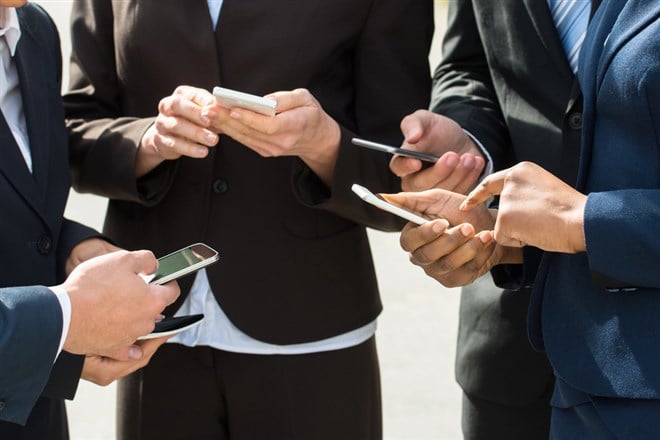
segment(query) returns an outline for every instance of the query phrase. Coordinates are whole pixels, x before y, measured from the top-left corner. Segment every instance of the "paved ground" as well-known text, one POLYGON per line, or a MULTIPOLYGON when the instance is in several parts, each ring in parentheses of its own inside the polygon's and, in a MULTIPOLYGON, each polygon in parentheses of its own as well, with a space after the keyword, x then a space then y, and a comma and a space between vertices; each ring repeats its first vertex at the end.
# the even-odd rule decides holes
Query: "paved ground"
MULTIPOLYGON (((369 231, 385 309, 379 320, 379 328, 377 334, 382 376, 385 438, 389 440, 448 440, 460 438, 460 391, 453 378, 453 363, 455 348, 459 291, 446 289, 427 277, 418 269, 410 264, 398 245, 398 235, 369 231)), ((83 381, 75 399, 69 406, 72 440, 114 440, 114 386, 103 388, 83 381)), ((105 199, 73 193, 67 211, 67 216, 100 228, 105 207, 105 199)), ((64 60, 68 59, 70 44, 68 36, 68 15, 72 0, 34 0, 46 7, 58 24, 62 37, 64 60)), ((431 63, 435 64, 439 55, 437 41, 442 32, 444 7, 436 0, 436 41, 432 50, 431 63)))

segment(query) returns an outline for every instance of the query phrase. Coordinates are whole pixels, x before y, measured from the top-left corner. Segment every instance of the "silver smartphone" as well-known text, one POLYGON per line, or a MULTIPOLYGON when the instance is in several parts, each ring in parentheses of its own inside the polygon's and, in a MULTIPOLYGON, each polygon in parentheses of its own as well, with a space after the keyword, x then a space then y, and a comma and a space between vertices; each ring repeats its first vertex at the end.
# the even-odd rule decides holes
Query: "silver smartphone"
POLYGON ((414 158, 426 162, 434 163, 438 161, 438 157, 428 154, 383 144, 358 138, 352 138, 351 142, 355 145, 364 147, 375 150, 397 155, 414 158))
POLYGON ((205 267, 219 260, 218 252, 214 249, 203 243, 196 243, 174 252, 173 252, 158 259, 159 264, 156 272, 149 281, 151 284, 164 284, 205 267))
POLYGON ((351 188, 353 192, 366 202, 380 209, 391 213, 411 222, 422 225, 431 220, 400 206, 395 205, 385 200, 379 195, 373 193, 365 187, 354 183, 351 188))
POLYGON ((213 90, 213 94, 220 105, 227 108, 244 108, 268 116, 274 116, 276 113, 276 106, 277 104, 275 100, 264 98, 259 96, 220 87, 215 87, 213 90))

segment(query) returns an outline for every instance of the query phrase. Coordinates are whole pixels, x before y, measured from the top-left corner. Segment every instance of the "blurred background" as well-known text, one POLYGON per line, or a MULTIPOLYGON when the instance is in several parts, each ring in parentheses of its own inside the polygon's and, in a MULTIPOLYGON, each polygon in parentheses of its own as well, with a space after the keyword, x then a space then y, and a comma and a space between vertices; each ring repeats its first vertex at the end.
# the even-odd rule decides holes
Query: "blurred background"
MULTIPOLYGON (((406 254, 399 247, 398 234, 369 231, 384 308, 378 323, 377 339, 381 365, 384 435, 386 440, 460 439, 460 408, 461 392, 454 380, 454 362, 459 296, 459 289, 447 289, 428 277, 418 268, 410 264, 406 254)), ((82 380, 75 400, 68 403, 71 436, 72 440, 110 440, 115 438, 115 386, 101 387, 82 380)), ((65 215, 101 230, 107 201, 99 197, 72 192, 65 215)), ((62 39, 62 51, 64 62, 64 87, 67 88, 68 69, 67 62, 70 52, 70 42, 68 25, 70 8, 74 0, 39 0, 58 25, 62 39)), ((436 33, 430 56, 430 67, 434 68, 440 57, 440 41, 445 28, 447 1, 435 0, 436 33)))

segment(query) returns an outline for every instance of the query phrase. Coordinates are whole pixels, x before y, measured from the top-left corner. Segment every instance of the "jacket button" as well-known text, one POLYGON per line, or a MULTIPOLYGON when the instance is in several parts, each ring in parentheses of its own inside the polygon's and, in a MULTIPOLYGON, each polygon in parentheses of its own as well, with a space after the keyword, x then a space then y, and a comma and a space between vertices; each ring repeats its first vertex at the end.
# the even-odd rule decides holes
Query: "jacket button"
POLYGON ((226 181, 221 179, 217 179, 212 183, 213 192, 217 194, 225 194, 228 190, 228 185, 226 181))
POLYGON ((47 235, 43 235, 38 239, 37 244, 37 248, 40 254, 45 255, 47 255, 50 251, 52 247, 52 242, 51 238, 47 235))
POLYGON ((575 113, 571 113, 568 117, 568 124, 571 129, 576 130, 580 130, 582 127, 582 113, 578 112, 573 112, 575 113))

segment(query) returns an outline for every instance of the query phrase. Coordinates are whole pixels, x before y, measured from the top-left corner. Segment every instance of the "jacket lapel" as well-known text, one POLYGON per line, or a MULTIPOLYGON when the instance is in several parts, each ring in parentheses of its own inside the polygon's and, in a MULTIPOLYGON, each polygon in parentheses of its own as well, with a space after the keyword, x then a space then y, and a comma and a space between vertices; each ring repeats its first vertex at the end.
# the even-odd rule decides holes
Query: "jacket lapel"
POLYGON ((19 10, 19 17, 21 29, 21 37, 18 44, 16 54, 16 62, 19 78, 33 164, 32 175, 38 186, 40 202, 45 199, 47 190, 48 172, 48 155, 49 151, 48 144, 50 124, 48 111, 51 107, 49 103, 48 78, 44 77, 41 63, 50 55, 35 40, 31 24, 19 10))
MULTIPOLYGON (((38 205, 37 201, 39 197, 38 186, 29 171, 17 144, 3 114, 0 111, 0 173, 6 176, 9 182, 26 201, 36 209, 38 205)), ((4 210, 8 207, 2 207, 4 210)))
MULTIPOLYGON (((528 13, 538 36, 547 50, 553 65, 564 75, 573 77, 573 72, 569 64, 560 39, 553 19, 548 5, 547 0, 523 0, 528 13)), ((515 23, 510 24, 515 26, 515 23)))
POLYGON ((584 113, 583 136, 580 154, 580 165, 576 189, 583 190, 585 186, 593 148, 593 142, 596 107, 598 77, 603 65, 603 58, 607 56, 611 61, 611 56, 604 53, 604 46, 609 45, 609 36, 618 17, 627 0, 612 0, 603 2, 591 23, 581 51, 580 60, 578 69, 581 88, 583 93, 584 105, 584 113))

